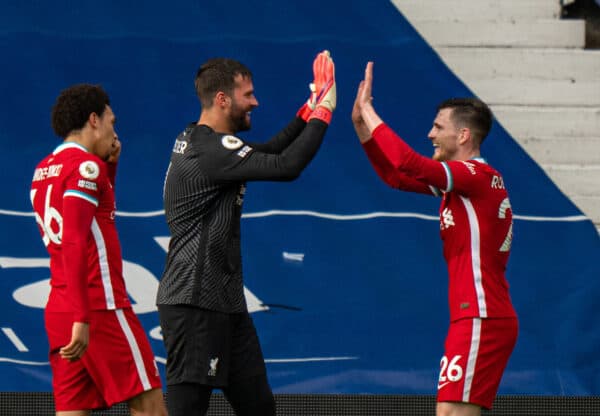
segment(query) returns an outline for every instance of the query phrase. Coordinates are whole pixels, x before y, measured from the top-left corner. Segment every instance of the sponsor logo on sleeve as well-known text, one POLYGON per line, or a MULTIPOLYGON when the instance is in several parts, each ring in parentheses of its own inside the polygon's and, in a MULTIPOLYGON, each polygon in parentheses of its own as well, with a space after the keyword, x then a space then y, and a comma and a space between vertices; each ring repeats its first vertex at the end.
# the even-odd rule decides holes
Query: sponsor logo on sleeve
POLYGON ((93 161, 85 161, 80 164, 79 168, 79 172, 81 176, 87 179, 92 180, 96 179, 99 175, 100 170, 98 164, 93 161))
POLYGON ((237 152, 237 155, 242 158, 244 158, 252 149, 252 147, 245 145, 244 147, 237 152))
POLYGON ((89 190, 96 191, 97 191, 97 185, 95 182, 89 181, 82 179, 81 178, 78 182, 78 187, 89 190))

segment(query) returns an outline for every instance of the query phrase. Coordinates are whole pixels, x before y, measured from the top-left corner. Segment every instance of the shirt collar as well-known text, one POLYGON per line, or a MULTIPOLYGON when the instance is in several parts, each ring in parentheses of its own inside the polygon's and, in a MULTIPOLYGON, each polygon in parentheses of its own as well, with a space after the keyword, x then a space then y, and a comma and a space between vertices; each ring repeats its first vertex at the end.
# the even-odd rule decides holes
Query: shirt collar
POLYGON ((72 142, 64 142, 54 149, 53 154, 54 156, 64 150, 72 148, 78 148, 83 151, 89 153, 89 151, 82 145, 78 143, 72 142))

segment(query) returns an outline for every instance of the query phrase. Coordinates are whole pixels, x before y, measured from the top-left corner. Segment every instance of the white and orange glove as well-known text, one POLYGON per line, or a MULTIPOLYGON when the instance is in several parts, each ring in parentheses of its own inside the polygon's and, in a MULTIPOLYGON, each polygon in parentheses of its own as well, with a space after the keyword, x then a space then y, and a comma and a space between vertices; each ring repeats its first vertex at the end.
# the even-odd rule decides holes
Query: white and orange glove
POLYGON ((329 124, 331 120, 332 114, 336 106, 336 99, 335 66, 328 50, 324 50, 318 54, 313 63, 313 68, 314 80, 309 86, 311 93, 308 100, 298 112, 297 115, 307 122, 311 119, 319 119, 329 124))

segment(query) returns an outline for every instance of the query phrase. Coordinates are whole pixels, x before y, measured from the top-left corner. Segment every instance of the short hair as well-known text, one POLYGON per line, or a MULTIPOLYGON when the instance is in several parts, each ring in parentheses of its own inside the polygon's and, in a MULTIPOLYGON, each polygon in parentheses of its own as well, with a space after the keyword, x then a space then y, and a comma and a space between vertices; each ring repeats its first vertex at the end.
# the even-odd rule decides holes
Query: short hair
POLYGON ((63 90, 57 98, 52 110, 51 117, 51 121, 52 127, 56 135, 64 139, 70 134, 75 131, 80 130, 84 127, 89 118, 90 114, 95 113, 101 117, 107 107, 110 103, 108 95, 101 86, 88 84, 77 84, 63 90))
POLYGON ((479 99, 474 97, 468 98, 454 98, 448 99, 439 104, 437 108, 437 112, 446 108, 451 109, 450 117, 454 124, 461 128, 466 127, 470 129, 471 133, 480 145, 487 136, 492 126, 493 114, 487 105, 479 99))
POLYGON ((203 108, 210 108, 214 97, 217 92, 222 91, 231 96, 235 87, 235 78, 240 75, 245 78, 252 79, 252 73, 245 65, 238 61, 227 58, 213 58, 201 65, 197 72, 195 79, 195 86, 198 97, 203 108))

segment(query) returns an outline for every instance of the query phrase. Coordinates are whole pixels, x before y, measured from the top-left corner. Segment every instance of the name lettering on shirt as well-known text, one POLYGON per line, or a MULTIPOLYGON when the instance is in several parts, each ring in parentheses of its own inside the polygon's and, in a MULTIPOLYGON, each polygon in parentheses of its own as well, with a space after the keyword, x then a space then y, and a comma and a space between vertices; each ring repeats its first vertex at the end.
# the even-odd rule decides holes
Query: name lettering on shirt
POLYGON ((468 169, 472 175, 474 175, 476 174, 475 165, 469 162, 463 161, 462 162, 468 169))
POLYGON ((505 189, 505 188, 502 177, 495 175, 492 177, 491 188, 494 189, 505 189))
MULTIPOLYGON (((509 227, 508 231, 502 244, 499 250, 501 252, 506 252, 510 251, 512 243, 513 235, 512 228, 513 230, 513 224, 511 219, 511 223, 509 227)), ((498 219, 506 219, 508 210, 512 210, 511 204, 508 198, 505 198, 501 203, 498 212, 498 219)))
POLYGON ((172 151, 174 152, 172 153, 183 154, 184 154, 185 150, 186 149, 188 144, 186 141, 180 140, 176 140, 172 151))
POLYGON ((62 164, 57 164, 55 165, 50 165, 46 167, 40 168, 35 169, 33 179, 33 181, 37 181, 44 180, 50 178, 59 176, 63 166, 62 164))

